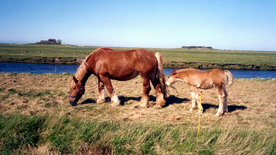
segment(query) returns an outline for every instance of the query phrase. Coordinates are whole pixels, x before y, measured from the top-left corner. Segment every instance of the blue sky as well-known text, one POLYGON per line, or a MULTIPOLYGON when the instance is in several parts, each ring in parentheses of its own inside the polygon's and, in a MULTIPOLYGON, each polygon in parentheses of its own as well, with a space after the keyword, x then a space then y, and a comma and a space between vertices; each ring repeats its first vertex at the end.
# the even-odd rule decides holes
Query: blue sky
POLYGON ((197 45, 210 46, 220 49, 249 50, 271 50, 276 51, 276 1, 272 0, 73 0, 0 0, 0 42, 19 43, 26 43, 35 42, 51 38, 61 39, 66 44, 100 46, 142 47, 169 48, 178 48, 184 45, 197 45))

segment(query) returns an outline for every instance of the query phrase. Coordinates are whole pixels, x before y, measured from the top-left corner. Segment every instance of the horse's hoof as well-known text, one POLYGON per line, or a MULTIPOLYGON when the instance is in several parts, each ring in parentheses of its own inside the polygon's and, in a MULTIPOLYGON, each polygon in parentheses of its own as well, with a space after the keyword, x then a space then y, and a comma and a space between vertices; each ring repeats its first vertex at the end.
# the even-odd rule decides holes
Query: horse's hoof
POLYGON ((157 105, 161 108, 165 106, 166 102, 167 101, 162 100, 164 101, 161 101, 157 102, 157 105))
POLYGON ((99 104, 100 103, 104 103, 105 101, 105 99, 97 99, 96 103, 99 104))
POLYGON ((160 105, 157 105, 153 107, 156 109, 160 109, 164 108, 160 105))
POLYGON ((140 107, 145 108, 149 108, 149 105, 146 103, 140 103, 140 107))
POLYGON ((221 113, 216 113, 217 118, 218 117, 224 115, 221 113))
POLYGON ((203 114, 203 111, 198 111, 198 114, 203 114))

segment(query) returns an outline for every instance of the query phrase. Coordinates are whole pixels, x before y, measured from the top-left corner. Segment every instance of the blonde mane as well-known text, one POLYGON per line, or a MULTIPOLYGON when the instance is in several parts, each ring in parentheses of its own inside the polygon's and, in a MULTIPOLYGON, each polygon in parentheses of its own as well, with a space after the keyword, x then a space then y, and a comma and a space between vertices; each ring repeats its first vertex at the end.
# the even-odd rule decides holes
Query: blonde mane
POLYGON ((98 54, 99 53, 103 50, 111 49, 110 50, 112 49, 107 47, 101 47, 103 48, 99 48, 90 53, 89 55, 85 57, 85 58, 81 63, 78 69, 77 70, 75 75, 78 80, 81 80, 87 73, 87 62, 89 58, 93 55, 97 56, 98 54))
POLYGON ((77 70, 75 75, 78 80, 82 79, 87 73, 87 68, 86 64, 87 66, 87 61, 90 56, 94 53, 94 51, 87 56, 85 58, 81 63, 77 70))

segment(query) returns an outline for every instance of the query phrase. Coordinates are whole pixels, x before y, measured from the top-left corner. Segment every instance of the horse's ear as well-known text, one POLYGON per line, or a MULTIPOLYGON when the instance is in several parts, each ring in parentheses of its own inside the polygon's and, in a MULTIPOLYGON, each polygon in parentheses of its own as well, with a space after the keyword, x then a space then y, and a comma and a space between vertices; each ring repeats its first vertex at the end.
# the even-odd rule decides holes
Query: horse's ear
POLYGON ((73 78, 73 79, 75 83, 78 83, 78 81, 74 75, 73 78))

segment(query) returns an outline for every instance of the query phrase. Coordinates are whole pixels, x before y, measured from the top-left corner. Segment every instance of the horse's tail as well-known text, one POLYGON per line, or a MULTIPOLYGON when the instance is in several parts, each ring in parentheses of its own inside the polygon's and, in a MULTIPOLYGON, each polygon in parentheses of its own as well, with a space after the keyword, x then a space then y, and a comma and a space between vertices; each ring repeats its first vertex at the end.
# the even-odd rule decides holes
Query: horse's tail
POLYGON ((166 91, 165 76, 163 71, 163 67, 164 59, 162 55, 158 52, 155 54, 156 59, 157 57, 158 65, 158 77, 161 85, 161 89, 165 97, 166 97, 166 92, 168 91, 166 91))
POLYGON ((231 72, 227 70, 224 71, 227 77, 227 84, 232 85, 233 83, 234 78, 231 72))

